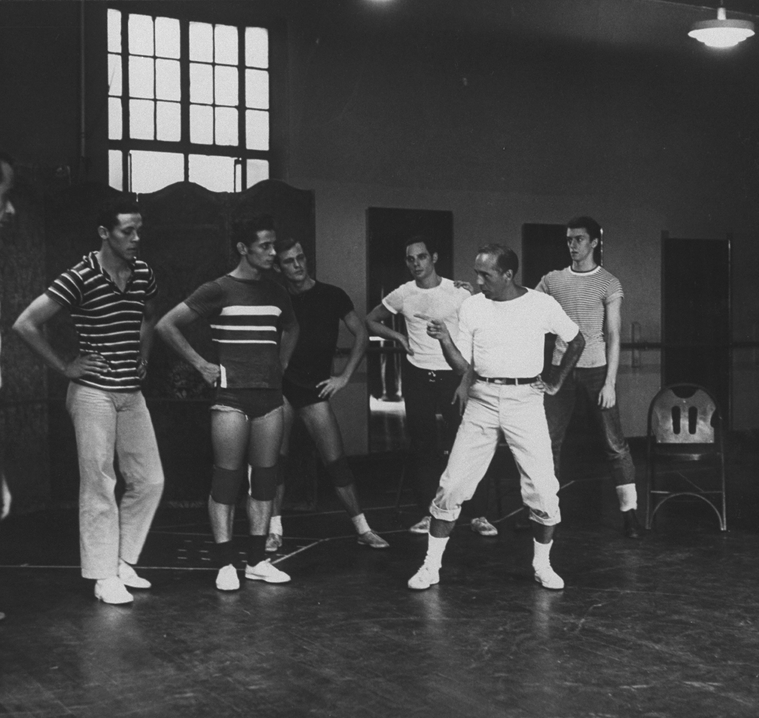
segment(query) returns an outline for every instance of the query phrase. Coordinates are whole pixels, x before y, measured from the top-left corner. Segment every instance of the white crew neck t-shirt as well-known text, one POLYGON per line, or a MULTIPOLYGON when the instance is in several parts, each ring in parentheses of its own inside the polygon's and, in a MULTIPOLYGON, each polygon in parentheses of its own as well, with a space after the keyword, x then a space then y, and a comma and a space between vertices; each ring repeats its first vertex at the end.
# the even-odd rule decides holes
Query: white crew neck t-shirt
POLYGON ((528 290, 520 297, 507 301, 494 301, 480 294, 471 297, 462 304, 459 314, 459 330, 455 343, 465 360, 473 364, 476 374, 488 378, 528 378, 539 375, 543 369, 545 334, 554 333, 567 343, 575 338, 579 330, 577 325, 570 319, 553 297, 533 290, 528 290))
POLYGON ((409 362, 420 369, 436 371, 451 369, 444 356, 438 340, 427 335, 427 326, 429 319, 444 321, 454 341, 458 332, 458 311, 463 302, 471 296, 468 290, 455 287, 453 280, 441 278, 441 284, 432 288, 419 288, 414 280, 400 286, 387 295, 381 302, 393 314, 400 314, 404 317, 410 345, 414 353, 407 356, 409 362), (430 319, 419 318, 415 315, 421 315, 430 319))

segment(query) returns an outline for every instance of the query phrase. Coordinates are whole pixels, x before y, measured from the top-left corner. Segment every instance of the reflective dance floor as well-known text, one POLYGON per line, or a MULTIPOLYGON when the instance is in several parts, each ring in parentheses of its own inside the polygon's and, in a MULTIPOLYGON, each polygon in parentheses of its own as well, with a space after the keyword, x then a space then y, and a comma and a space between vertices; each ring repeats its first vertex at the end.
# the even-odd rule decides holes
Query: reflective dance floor
MULTIPOLYGON (((663 508, 654 530, 638 541, 622 537, 614 492, 593 452, 581 452, 570 461, 561 495, 564 519, 552 555, 553 566, 566 579, 566 590, 553 593, 532 583, 530 535, 513 529, 519 502, 515 472, 501 467, 493 484, 491 518, 501 530, 497 538, 482 538, 461 521, 449 544, 439 585, 421 593, 407 590, 406 582, 423 560, 427 538, 410 535, 404 528, 420 517, 406 504, 399 518, 392 506, 399 470, 391 461, 363 462, 357 469, 368 520, 392 545, 386 552, 357 545, 351 525, 328 490, 321 490, 317 512, 285 514, 285 544, 274 560, 294 578, 287 586, 245 582, 240 592, 225 594, 215 590, 208 524, 204 509, 161 509, 141 561, 141 573, 153 582, 153 590, 136 592, 133 606, 100 605, 79 573, 76 513, 71 507, 9 518, 0 528, 0 609, 8 615, 0 625, 0 716, 78 716, 84 718, 207 716, 434 717, 581 718, 608 716, 756 717, 759 713, 759 465, 755 437, 742 436, 731 440, 729 533, 720 533, 715 516, 694 502, 663 508)), ((235 531, 241 538, 247 531, 242 510, 235 531)), ((640 456, 636 456, 641 489, 644 472, 640 456)))

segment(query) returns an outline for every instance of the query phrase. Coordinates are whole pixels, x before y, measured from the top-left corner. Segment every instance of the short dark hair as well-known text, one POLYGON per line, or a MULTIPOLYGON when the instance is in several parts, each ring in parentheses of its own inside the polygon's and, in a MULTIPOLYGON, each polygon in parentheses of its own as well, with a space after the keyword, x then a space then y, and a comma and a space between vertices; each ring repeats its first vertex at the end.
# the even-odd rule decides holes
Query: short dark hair
POLYGON ((486 254, 495 257, 497 268, 503 273, 511 269, 515 276, 519 268, 519 260, 517 254, 510 248, 496 243, 492 243, 479 247, 478 254, 486 254))
POLYGON ((404 252, 410 245, 420 243, 424 244, 430 255, 438 253, 438 248, 436 240, 426 235, 421 234, 417 234, 410 237, 405 241, 404 248, 404 252))
POLYGON ((597 239, 601 239, 602 229, 599 223, 591 217, 587 216, 578 216, 568 220, 566 228, 569 229, 584 229, 588 234, 591 240, 597 239))
POLYGON ((239 219, 233 222, 231 235, 232 239, 232 243, 235 248, 241 241, 244 245, 249 245, 256 241, 258 233, 264 231, 275 231, 275 227, 274 218, 270 215, 266 214, 263 214, 239 219))
POLYGON ((108 200, 102 205, 97 218, 98 227, 105 227, 108 231, 113 230, 118 223, 118 215, 125 214, 142 214, 138 203, 130 197, 126 196, 120 196, 108 200))
POLYGON ((11 155, 1 150, 0 151, 0 183, 4 180, 3 168, 3 164, 7 164, 13 169, 15 165, 15 161, 11 155))
POLYGON ((290 237, 285 237, 287 238, 277 239, 274 244, 275 251, 278 255, 281 253, 286 252, 293 248, 296 245, 300 243, 296 240, 290 237))

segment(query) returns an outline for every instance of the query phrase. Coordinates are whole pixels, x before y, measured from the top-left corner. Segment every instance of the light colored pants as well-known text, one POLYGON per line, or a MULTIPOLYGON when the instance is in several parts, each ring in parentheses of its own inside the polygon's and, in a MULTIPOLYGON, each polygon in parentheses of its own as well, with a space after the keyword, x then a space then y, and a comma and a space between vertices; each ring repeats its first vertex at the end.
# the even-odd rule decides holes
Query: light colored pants
POLYGON ((430 507, 431 516, 441 520, 454 521, 459 517, 462 503, 472 497, 477 486, 486 473, 495 452, 502 432, 511 450, 521 475, 521 493, 523 502, 530 510, 530 519, 549 527, 561 521, 558 496, 559 484, 554 473, 551 446, 544 407, 543 393, 527 385, 499 385, 476 382, 470 390, 468 403, 451 452, 447 467, 441 478, 437 494, 430 507))
POLYGON ((150 415, 141 392, 110 392, 70 383, 67 395, 67 409, 73 421, 76 435, 80 476, 79 509, 80 547, 83 576, 92 580, 117 576, 119 558, 133 565, 138 560, 163 491, 164 477, 150 415), (115 496, 116 476, 114 468, 114 454, 118 456, 119 469, 127 485, 119 506, 115 496))

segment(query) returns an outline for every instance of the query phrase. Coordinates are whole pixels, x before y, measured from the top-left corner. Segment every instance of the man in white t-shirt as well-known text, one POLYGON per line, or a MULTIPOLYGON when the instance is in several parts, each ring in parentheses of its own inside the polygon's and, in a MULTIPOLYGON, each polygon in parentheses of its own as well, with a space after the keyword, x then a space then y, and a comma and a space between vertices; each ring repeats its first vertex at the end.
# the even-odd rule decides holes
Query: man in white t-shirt
MULTIPOLYGON (((410 439, 412 484, 416 501, 423 518, 408 529, 413 533, 427 534, 431 518, 427 515, 428 507, 436 492, 442 465, 438 438, 437 413, 443 416, 442 449, 447 452, 451 448, 460 420, 460 411, 452 403, 459 379, 444 357, 438 341, 427 334, 427 322, 432 319, 443 322, 454 338, 457 332, 459 307, 471 295, 469 290, 436 273, 438 255, 432 239, 422 236, 414 236, 407 241, 405 260, 413 279, 392 291, 368 315, 366 321, 370 333, 399 343, 405 351, 402 372, 406 417, 410 439), (404 317, 407 335, 382 323, 399 314, 404 317)), ((483 535, 497 535, 497 529, 482 516, 472 519, 472 529, 483 535)))
POLYGON ((563 589, 564 581, 551 567, 549 556, 555 527, 560 521, 558 493, 559 485, 554 473, 551 446, 543 403, 543 393, 555 394, 581 354, 585 343, 579 329, 553 298, 518 285, 513 279, 519 265, 517 256, 512 250, 495 243, 480 248, 474 267, 481 293, 467 299, 460 307, 458 333, 454 341, 445 323, 434 319, 428 323, 428 334, 439 340, 446 359, 457 373, 466 375, 461 391, 467 391, 468 401, 447 466, 430 509, 432 516, 427 554, 421 569, 407 582, 410 589, 423 590, 438 582, 443 553, 464 501, 471 497, 488 468, 503 432, 520 472, 522 500, 530 510, 534 541, 534 579, 546 589, 563 589), (546 333, 556 333, 568 346, 550 382, 540 378, 546 333))
MULTIPOLYGON (((547 273, 535 288, 555 298, 570 317, 577 323, 586 339, 586 346, 575 368, 569 375, 557 395, 546 397, 545 406, 554 456, 555 471, 559 472, 561 447, 574 410, 577 394, 584 394, 594 423, 604 443, 622 514, 624 535, 637 539, 643 532, 636 515, 637 503, 636 474, 630 450, 622 429, 615 387, 620 355, 621 309, 624 293, 619 280, 596 262, 595 251, 601 239, 601 227, 592 217, 582 216, 571 219, 567 225, 567 242, 572 262, 571 267, 547 273)), ((564 349, 563 342, 557 340, 552 363, 558 366, 564 349)))

